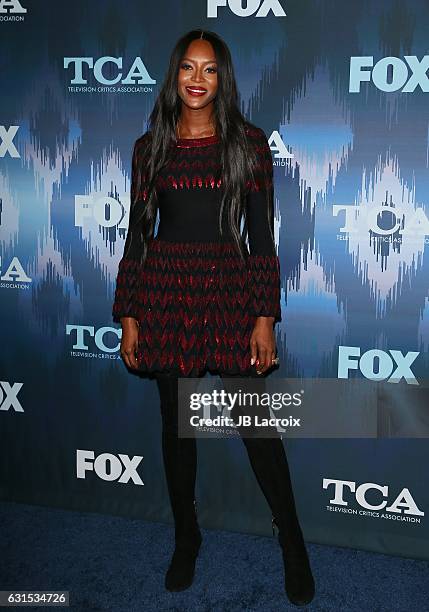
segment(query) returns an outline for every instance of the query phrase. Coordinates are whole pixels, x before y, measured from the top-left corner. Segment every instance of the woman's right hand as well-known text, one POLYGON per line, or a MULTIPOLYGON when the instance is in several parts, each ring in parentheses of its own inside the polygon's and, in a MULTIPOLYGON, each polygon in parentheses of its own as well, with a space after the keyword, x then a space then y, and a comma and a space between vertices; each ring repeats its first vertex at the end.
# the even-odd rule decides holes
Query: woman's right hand
POLYGON ((136 357, 136 353, 138 348, 138 330, 139 326, 137 320, 132 317, 121 317, 122 335, 120 349, 120 353, 123 360, 128 367, 132 369, 138 369, 138 362, 136 357))

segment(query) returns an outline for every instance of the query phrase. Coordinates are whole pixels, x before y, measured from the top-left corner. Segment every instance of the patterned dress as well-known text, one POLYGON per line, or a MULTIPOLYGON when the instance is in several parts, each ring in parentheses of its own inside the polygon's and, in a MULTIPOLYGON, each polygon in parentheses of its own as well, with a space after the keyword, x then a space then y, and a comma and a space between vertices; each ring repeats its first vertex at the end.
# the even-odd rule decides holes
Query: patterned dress
MULTIPOLYGON (((169 163, 158 173, 156 187, 159 212, 159 224, 156 236, 149 240, 147 259, 140 264, 142 249, 138 228, 130 222, 123 256, 119 263, 112 314, 114 322, 120 322, 121 317, 134 317, 138 322, 138 367, 141 372, 152 373, 169 370, 181 376, 201 376, 204 372, 248 375, 255 366, 250 365, 250 337, 258 316, 273 316, 276 322, 281 321, 279 263, 272 234, 273 226, 267 215, 266 195, 270 195, 271 220, 273 203, 273 162, 267 138, 262 129, 246 123, 246 135, 257 154, 258 164, 254 178, 246 183, 248 252, 244 262, 237 252, 225 220, 223 236, 218 229, 222 182, 220 160, 220 142, 217 136, 176 140, 172 142, 169 163)), ((145 173, 147 162, 141 150, 151 132, 147 132, 135 142, 132 161, 131 202, 137 200, 129 215, 137 214, 138 207, 144 206, 147 197, 145 173)))

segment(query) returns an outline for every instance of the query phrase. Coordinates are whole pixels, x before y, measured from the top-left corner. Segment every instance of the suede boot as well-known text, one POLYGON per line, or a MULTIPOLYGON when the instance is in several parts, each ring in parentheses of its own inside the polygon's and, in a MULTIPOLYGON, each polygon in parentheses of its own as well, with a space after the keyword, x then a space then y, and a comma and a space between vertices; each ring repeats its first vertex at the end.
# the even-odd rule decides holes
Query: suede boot
MULTIPOLYGON (((278 529, 278 539, 282 552, 284 568, 284 587, 290 602, 296 605, 306 605, 313 599, 315 591, 315 585, 301 529, 297 515, 295 502, 287 457, 283 443, 280 437, 265 438, 256 436, 252 437, 242 436, 247 451, 252 469, 271 510, 273 531, 276 525, 278 529)), ((236 391, 236 383, 240 384, 240 377, 223 374, 222 378, 236 378, 230 383, 223 380, 225 389, 232 392, 236 391)), ((265 407, 261 407, 261 418, 270 418, 269 410, 265 407)), ((238 416, 233 409, 232 416, 236 420, 238 416)), ((256 377, 256 372, 250 375, 256 377)), ((266 387, 260 387, 261 392, 266 387)))
POLYGON ((313 599, 315 591, 315 585, 302 533, 297 516, 289 469, 283 444, 280 438, 243 439, 247 449, 253 470, 263 492, 271 509, 273 520, 273 526, 279 527, 278 540, 282 550, 284 569, 284 585, 286 593, 290 602, 296 605, 306 605, 313 599))

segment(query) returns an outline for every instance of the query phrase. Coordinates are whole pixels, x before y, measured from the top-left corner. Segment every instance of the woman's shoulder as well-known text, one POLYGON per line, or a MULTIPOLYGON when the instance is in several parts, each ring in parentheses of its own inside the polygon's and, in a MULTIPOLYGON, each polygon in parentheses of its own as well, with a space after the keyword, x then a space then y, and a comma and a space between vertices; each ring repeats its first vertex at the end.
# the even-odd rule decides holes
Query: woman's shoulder
POLYGON ((272 161, 272 157, 271 150, 267 136, 263 129, 249 122, 245 123, 245 129, 248 141, 248 145, 254 150, 258 158, 265 160, 272 161))
POLYGON ((152 132, 148 131, 142 135, 138 137, 134 143, 133 150, 133 159, 140 163, 144 161, 149 153, 150 149, 151 133, 152 132))
POLYGON ((268 143, 268 139, 263 129, 250 122, 246 121, 244 126, 245 128, 245 132, 249 141, 258 144, 263 144, 268 143))
POLYGON ((148 130, 142 135, 137 138, 134 145, 136 148, 140 148, 146 146, 151 140, 152 134, 150 130, 148 130))

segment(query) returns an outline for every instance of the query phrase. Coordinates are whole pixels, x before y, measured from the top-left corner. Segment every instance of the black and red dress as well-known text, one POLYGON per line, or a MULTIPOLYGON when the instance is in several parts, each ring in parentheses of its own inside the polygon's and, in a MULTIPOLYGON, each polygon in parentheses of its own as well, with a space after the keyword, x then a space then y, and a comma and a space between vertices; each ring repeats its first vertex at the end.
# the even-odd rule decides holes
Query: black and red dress
MULTIPOLYGON (((258 164, 254 180, 248 181, 246 199, 249 254, 244 262, 239 256, 225 221, 222 236, 218 230, 221 193, 220 141, 217 136, 175 140, 169 162, 158 175, 156 186, 159 214, 158 233, 149 241, 146 261, 140 264, 141 246, 138 236, 139 232, 129 225, 123 257, 119 263, 112 314, 114 322, 120 322, 121 317, 133 317, 139 322, 137 361, 140 372, 172 371, 181 376, 199 376, 205 372, 247 375, 251 370, 250 338, 257 316, 273 316, 276 322, 281 321, 279 263, 267 213, 266 190, 271 190, 271 204, 273 192, 273 161, 267 138, 262 129, 247 124, 246 133, 257 154, 258 164)), ((150 137, 149 131, 135 142, 132 164, 131 201, 136 196, 137 205, 143 206, 147 195, 145 188, 145 159, 141 152, 145 139, 150 137)))

